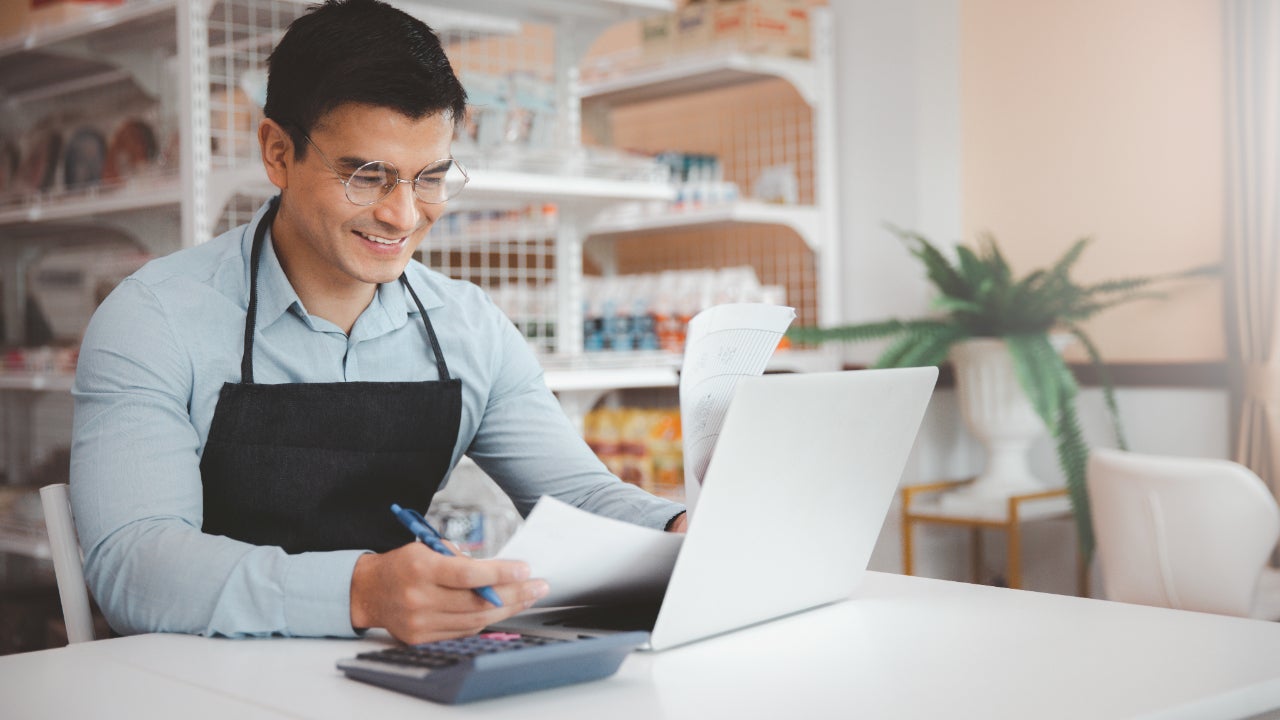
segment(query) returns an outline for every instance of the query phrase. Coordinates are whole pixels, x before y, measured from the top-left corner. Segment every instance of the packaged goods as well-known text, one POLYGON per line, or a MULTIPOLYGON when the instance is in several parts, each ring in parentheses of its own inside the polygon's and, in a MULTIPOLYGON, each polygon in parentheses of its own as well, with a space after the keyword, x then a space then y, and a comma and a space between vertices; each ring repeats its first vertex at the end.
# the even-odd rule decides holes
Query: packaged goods
POLYGON ((158 153, 158 146, 155 132, 150 125, 141 119, 132 118, 125 121, 113 134, 108 150, 103 176, 104 181, 111 182, 122 180, 144 171, 156 160, 158 153))
POLYGON ((809 57, 809 31, 807 7, 799 0, 716 0, 713 16, 713 41, 718 44, 730 45, 742 51, 784 56, 809 57))
POLYGON ((101 181, 107 154, 106 140, 96 128, 86 126, 77 129, 70 137, 64 156, 63 171, 64 184, 67 190, 77 190, 96 185, 101 181))
POLYGON ((651 59, 667 59, 676 49, 676 39, 677 25, 675 16, 672 12, 644 17, 640 22, 640 28, 642 51, 645 57, 651 59))
MULTIPOLYGON (((24 32, 71 22, 88 17, 97 12, 117 7, 123 4, 124 0, 27 0, 29 8, 24 32)), ((16 5, 23 4, 25 0, 6 0, 5 5, 16 5)))
POLYGON ((682 53, 694 52, 708 48, 714 41, 713 22, 714 0, 692 0, 677 11, 675 17, 676 34, 675 39, 676 49, 682 53))

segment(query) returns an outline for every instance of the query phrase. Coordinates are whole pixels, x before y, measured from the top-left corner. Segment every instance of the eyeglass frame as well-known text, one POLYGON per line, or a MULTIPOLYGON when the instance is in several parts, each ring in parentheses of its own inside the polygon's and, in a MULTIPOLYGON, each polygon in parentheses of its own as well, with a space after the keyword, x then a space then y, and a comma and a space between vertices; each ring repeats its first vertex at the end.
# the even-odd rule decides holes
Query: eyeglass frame
POLYGON ((335 174, 344 187, 344 195, 349 202, 360 207, 367 207, 375 205, 390 196, 401 183, 410 184, 415 199, 426 204, 442 205, 457 197, 465 188, 470 178, 464 166, 455 158, 451 156, 438 159, 429 163, 410 179, 402 178, 398 167, 394 162, 379 160, 371 160, 364 163, 344 177, 344 173, 337 169, 327 156, 310 137, 308 133, 303 132, 303 137, 320 156, 325 165, 335 174), (435 165, 448 160, 463 176, 462 184, 457 193, 439 201, 426 200, 419 195, 417 181, 424 173, 435 165), (377 199, 366 203, 357 202, 350 196, 350 183, 362 169, 375 164, 390 166, 395 172, 394 184, 377 199))

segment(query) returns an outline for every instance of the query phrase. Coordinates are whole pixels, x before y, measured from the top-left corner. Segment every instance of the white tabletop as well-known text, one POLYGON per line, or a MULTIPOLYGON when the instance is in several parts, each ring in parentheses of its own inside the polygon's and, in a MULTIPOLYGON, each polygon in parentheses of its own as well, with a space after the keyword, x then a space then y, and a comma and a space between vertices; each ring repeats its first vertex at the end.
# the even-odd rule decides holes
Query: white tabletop
POLYGON ((174 635, 136 636, 0 658, 0 707, 5 717, 228 717, 383 718, 437 716, 548 718, 607 717, 611 720, 667 718, 848 717, 879 718, 1242 718, 1280 707, 1280 624, 870 572, 853 599, 661 653, 633 653, 615 676, 600 681, 455 707, 444 706, 345 679, 333 662, 389 640, 226 640, 174 635))

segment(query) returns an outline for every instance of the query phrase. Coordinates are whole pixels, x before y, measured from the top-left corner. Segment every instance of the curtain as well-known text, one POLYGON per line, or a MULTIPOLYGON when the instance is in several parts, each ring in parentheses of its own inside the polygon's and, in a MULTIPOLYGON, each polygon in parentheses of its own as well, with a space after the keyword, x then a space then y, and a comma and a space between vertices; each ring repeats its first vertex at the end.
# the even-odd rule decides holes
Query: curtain
POLYGON ((1225 281, 1228 319, 1229 361, 1236 393, 1235 459, 1257 472, 1280 497, 1280 278, 1280 0, 1225 0, 1225 31, 1227 114, 1225 281))

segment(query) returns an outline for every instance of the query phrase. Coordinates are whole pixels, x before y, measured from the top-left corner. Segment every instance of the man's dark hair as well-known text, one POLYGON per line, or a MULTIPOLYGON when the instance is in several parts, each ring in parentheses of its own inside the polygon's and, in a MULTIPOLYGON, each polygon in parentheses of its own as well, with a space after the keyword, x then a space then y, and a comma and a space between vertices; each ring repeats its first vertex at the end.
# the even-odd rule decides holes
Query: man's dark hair
POLYGON ((305 136, 326 113, 345 103, 358 103, 394 109, 415 120, 438 113, 449 113, 455 124, 463 120, 467 95, 453 71, 436 34, 427 24, 379 0, 328 0, 292 22, 268 60, 268 82, 265 115, 287 129, 293 141, 295 154, 302 157, 306 152, 305 136))

